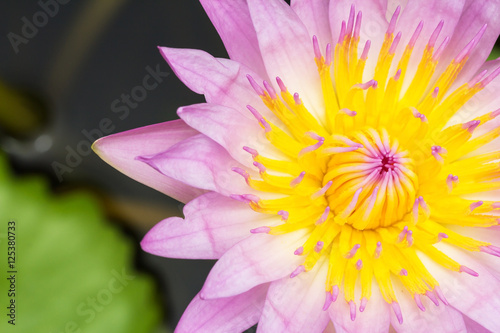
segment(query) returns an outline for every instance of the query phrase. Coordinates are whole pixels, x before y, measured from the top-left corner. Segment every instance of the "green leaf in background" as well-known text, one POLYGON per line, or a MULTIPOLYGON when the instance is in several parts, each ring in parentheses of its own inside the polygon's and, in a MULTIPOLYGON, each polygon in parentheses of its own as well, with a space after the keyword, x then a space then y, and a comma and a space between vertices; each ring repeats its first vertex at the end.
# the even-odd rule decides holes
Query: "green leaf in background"
POLYGON ((488 60, 494 60, 500 57, 500 47, 494 47, 489 57, 488 56, 488 60))
POLYGON ((126 239, 121 231, 106 222, 95 200, 89 195, 80 193, 63 196, 55 196, 51 194, 45 181, 39 177, 16 179, 10 174, 4 156, 0 155, 0 332, 73 333, 147 333, 155 331, 158 327, 161 315, 152 279, 134 270, 131 263, 134 253, 131 241, 126 239), (10 298, 8 294, 10 288, 8 260, 8 221, 15 222, 15 311, 15 326, 8 323, 10 298))

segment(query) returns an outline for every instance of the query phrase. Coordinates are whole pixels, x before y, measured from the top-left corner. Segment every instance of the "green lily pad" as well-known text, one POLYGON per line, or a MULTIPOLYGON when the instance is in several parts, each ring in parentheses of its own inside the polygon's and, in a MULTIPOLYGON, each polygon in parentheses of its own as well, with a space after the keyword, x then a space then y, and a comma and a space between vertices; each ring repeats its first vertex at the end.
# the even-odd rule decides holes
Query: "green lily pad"
POLYGON ((95 199, 88 194, 78 193, 62 196, 55 196, 49 192, 47 183, 41 177, 33 177, 17 179, 10 174, 4 156, 0 156, 0 332, 85 333, 102 332, 137 333, 154 331, 160 323, 161 313, 154 284, 151 278, 133 269, 132 260, 134 254, 132 242, 125 238, 122 232, 106 222, 95 199), (15 261, 10 268, 8 251, 11 244, 15 246, 15 261), (11 315, 12 310, 11 299, 15 307, 15 317, 11 315), (16 225, 14 229, 9 233, 8 227, 16 225))

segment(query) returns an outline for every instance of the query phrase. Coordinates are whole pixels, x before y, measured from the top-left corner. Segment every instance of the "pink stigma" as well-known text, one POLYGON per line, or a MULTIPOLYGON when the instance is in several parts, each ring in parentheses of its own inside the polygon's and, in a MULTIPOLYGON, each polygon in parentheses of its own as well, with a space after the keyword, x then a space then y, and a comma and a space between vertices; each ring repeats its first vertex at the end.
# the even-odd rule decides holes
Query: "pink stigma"
POLYGON ((415 294, 414 297, 415 302, 420 310, 424 312, 426 311, 426 310, 421 300, 420 294, 415 294))
POLYGON ((329 206, 325 208, 325 210, 321 216, 316 222, 316 223, 314 224, 319 225, 325 222, 327 219, 330 212, 330 208, 329 206))
POLYGON ((394 301, 394 302, 391 303, 392 308, 395 314, 397 319, 398 319, 399 324, 402 324, 403 322, 403 318, 402 314, 401 309, 398 303, 394 301))
POLYGON ((444 233, 439 233, 438 236, 438 242, 439 242, 443 239, 447 239, 448 237, 448 235, 444 233))
POLYGON ((257 151, 257 150, 244 146, 243 149, 244 150, 252 155, 253 158, 255 158, 259 155, 257 151))
POLYGON ((263 81, 264 88, 266 89, 272 99, 277 99, 277 97, 276 93, 274 89, 267 81, 263 81))
POLYGON ((356 317, 356 305, 353 300, 349 301, 350 313, 350 317, 352 321, 355 321, 356 317))
POLYGON ((357 270, 361 270, 363 267, 363 263, 361 259, 359 259, 356 263, 356 268, 357 270))
POLYGON ((301 273, 305 271, 305 269, 304 265, 301 265, 299 266, 291 273, 290 278, 294 278, 295 277, 301 273))
POLYGON ((408 274, 407 270, 403 268, 402 270, 401 268, 399 275, 404 276, 408 276, 408 274))
POLYGON ((281 216, 283 221, 287 221, 289 217, 289 213, 287 211, 281 210, 278 212, 279 217, 280 216, 281 216))
POLYGON ((472 212, 477 208, 478 208, 483 205, 483 201, 477 201, 479 202, 472 203, 470 206, 470 211, 472 212))
POLYGON ((467 267, 468 266, 461 265, 459 270, 460 272, 464 272, 472 276, 477 277, 479 276, 479 274, 473 270, 467 267))
POLYGON ((323 248, 324 244, 324 242, 320 241, 319 240, 315 246, 314 251, 318 253, 320 253, 323 248))
POLYGON ((333 296, 330 292, 326 291, 325 300, 325 302, 323 308, 322 307, 323 311, 329 310, 328 309, 333 301, 333 296))
POLYGON ((276 77, 276 80, 279 87, 281 91, 285 93, 286 91, 287 93, 287 89, 284 83, 281 79, 280 77, 276 77))
POLYGON ((361 300, 361 301, 359 309, 360 312, 364 312, 365 309, 368 302, 368 299, 364 297, 361 300))
POLYGON ((258 168, 260 173, 265 173, 266 171, 266 169, 264 165, 258 162, 254 162, 253 165, 258 168))
POLYGON ((380 241, 376 243, 378 244, 377 245, 374 255, 375 259, 378 259, 380 256, 382 252, 382 245, 380 241))
POLYGON ((253 229, 252 229, 249 231, 253 234, 265 233, 265 234, 269 233, 271 229, 269 227, 263 226, 264 227, 260 227, 253 229))
POLYGON ((304 171, 300 173, 299 176, 294 179, 290 182, 290 186, 292 187, 296 187, 297 186, 301 183, 305 176, 305 171, 304 171))
POLYGON ((265 96, 264 90, 258 84, 253 78, 251 75, 247 74, 247 76, 246 76, 250 84, 255 91, 259 96, 265 96))
POLYGON ((294 255, 302 255, 304 250, 302 246, 300 247, 294 251, 294 255))
POLYGON ((318 191, 314 193, 311 195, 311 199, 314 200, 324 195, 331 186, 333 182, 331 181, 330 180, 327 184, 318 191))

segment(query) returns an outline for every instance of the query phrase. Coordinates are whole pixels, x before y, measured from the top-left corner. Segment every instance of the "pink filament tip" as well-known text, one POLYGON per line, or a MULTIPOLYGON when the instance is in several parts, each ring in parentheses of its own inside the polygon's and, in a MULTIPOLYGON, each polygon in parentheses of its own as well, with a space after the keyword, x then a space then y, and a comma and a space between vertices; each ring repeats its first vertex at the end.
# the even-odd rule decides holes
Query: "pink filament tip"
POLYGON ((355 321, 356 317, 356 305, 353 300, 349 301, 350 313, 350 315, 351 321, 355 321))
POLYGON ((500 76, 500 67, 497 68, 483 80, 480 83, 481 87, 483 88, 496 78, 499 74, 500 76))
POLYGON ((437 306, 439 306, 439 302, 435 294, 431 291, 426 291, 426 296, 437 306))
POLYGON ((301 105, 302 103, 302 99, 301 101, 300 97, 298 93, 295 93, 294 96, 294 101, 296 105, 301 105))
POLYGON ((398 33, 394 39, 389 50, 389 54, 394 54, 396 51, 398 45, 401 39, 402 34, 403 33, 399 32, 398 33))
POLYGON ((316 59, 321 59, 322 57, 322 55, 320 49, 319 43, 316 35, 314 35, 312 39, 313 43, 313 46, 316 59))
POLYGON ((346 34, 350 36, 351 36, 353 31, 354 26, 354 22, 356 11, 355 13, 355 8, 354 4, 351 4, 351 6, 348 21, 346 29, 346 34))
POLYGON ((283 93, 287 92, 287 89, 285 85, 281 79, 280 77, 276 77, 276 80, 278 85, 280 89, 283 93))
POLYGON ((244 150, 252 155, 253 158, 255 158, 259 155, 257 151, 257 150, 244 146, 243 149, 244 150))
POLYGON ((339 110, 341 112, 349 116, 353 117, 357 115, 357 112, 355 111, 350 110, 346 108, 343 108, 339 110))
POLYGON ((331 181, 330 181, 318 191, 311 195, 311 199, 314 200, 324 195, 331 186, 333 182, 331 181))
POLYGON ((257 82, 255 81, 251 75, 247 74, 247 76, 246 76, 250 84, 256 93, 261 96, 265 96, 265 94, 263 88, 259 86, 257 82))
POLYGON ((395 81, 398 81, 400 78, 402 72, 401 68, 400 70, 399 68, 393 78, 395 81))
POLYGON ((483 205, 483 201, 477 201, 479 202, 472 203, 470 206, 470 210, 471 212, 475 210, 477 208, 483 205))
POLYGON ((389 34, 393 34, 395 30, 396 23, 400 13, 401 8, 402 7, 398 6, 392 16, 386 33, 389 34))
POLYGON ((304 250, 304 249, 302 246, 300 247, 294 251, 294 255, 302 255, 304 250))
POLYGON ((499 109, 495 111, 494 111, 490 114, 490 118, 492 119, 495 118, 500 115, 500 109, 499 109))
POLYGON ((359 310, 360 312, 364 312, 365 309, 367 305, 368 301, 368 299, 364 297, 361 300, 359 310))
POLYGON ((271 128, 269 124, 263 117, 256 109, 249 105, 247 105, 247 108, 252 114, 259 122, 264 128, 266 133, 271 131, 271 128))
POLYGON ((359 88, 365 90, 369 89, 371 86, 374 89, 376 89, 378 85, 378 82, 372 79, 372 80, 369 81, 365 83, 357 84, 353 85, 357 88, 359 88))
POLYGON ((484 78, 488 71, 488 70, 484 69, 486 70, 484 70, 475 76, 472 80, 468 82, 468 86, 471 87, 472 87, 478 83, 484 78))
POLYGON ((332 52, 331 45, 329 42, 326 47, 326 48, 325 65, 330 66, 332 62, 332 52))
POLYGON ((325 139, 326 138, 322 137, 315 133, 311 131, 309 131, 304 134, 306 135, 314 140, 319 141, 324 141, 325 139))
POLYGON ((318 241, 316 245, 315 246, 314 251, 318 253, 320 253, 323 248, 324 244, 324 242, 322 241, 318 241))
POLYGON ((428 43, 428 47, 434 47, 434 46, 441 31, 444 24, 444 20, 441 20, 432 34, 430 38, 428 43))
POLYGON ((325 210, 321 216, 320 219, 317 220, 315 224, 318 225, 319 225, 325 222, 327 219, 330 212, 330 208, 329 206, 325 208, 325 210))
POLYGON ((231 194, 230 197, 231 198, 238 201, 246 203, 253 203, 257 204, 260 200, 260 198, 254 195, 250 194, 241 195, 231 194))
POLYGON ((272 99, 277 99, 277 97, 276 93, 274 89, 267 81, 263 81, 264 88, 268 91, 269 94, 272 99))
POLYGON ((378 244, 377 245, 374 255, 375 259, 379 258, 382 252, 382 245, 380 241, 376 243, 378 244))
POLYGON ((432 96, 433 98, 437 98, 439 93, 439 87, 435 87, 435 89, 433 91, 432 96))
POLYGON ((408 246, 412 246, 413 245, 413 241, 412 232, 410 229, 407 233, 407 237, 406 237, 408 245, 408 246))
POLYGON ((445 297, 439 286, 436 286, 434 290, 438 297, 445 305, 449 305, 449 303, 445 297))
POLYGON ((500 257, 500 248, 490 245, 488 246, 484 246, 480 247, 480 251, 485 253, 499 257, 500 257))
POLYGON ((447 36, 437 49, 432 56, 432 60, 434 61, 438 61, 446 48, 450 40, 450 37, 447 36))
POLYGON ((356 268, 357 270, 361 270, 363 267, 363 263, 361 259, 358 259, 357 263, 356 261, 356 268))
POLYGON ((345 256, 345 258, 349 259, 354 257, 355 256, 358 249, 360 248, 360 244, 356 244, 345 256))
POLYGON ((265 173, 266 171, 266 169, 264 165, 258 162, 253 162, 253 165, 258 168, 260 173, 265 173))
POLYGON ((479 276, 479 274, 473 270, 469 268, 466 266, 462 265, 459 270, 460 272, 464 272, 472 276, 477 277, 479 276))
POLYGON ((444 160, 440 153, 443 153, 443 148, 439 146, 433 146, 431 150, 431 153, 436 160, 441 163, 445 161, 444 160))
POLYGON ((496 203, 492 203, 492 205, 491 205, 493 209, 500 209, 500 202, 494 202, 496 203))
POLYGON ((299 176, 294 179, 290 182, 290 186, 292 187, 296 187, 297 186, 301 183, 305 176, 305 171, 304 171, 300 173, 299 176))
POLYGON ((292 273, 291 272, 290 278, 294 278, 295 277, 301 273, 305 271, 305 266, 303 265, 298 266, 292 273))
POLYGON ((247 184, 250 177, 248 173, 244 170, 238 167, 234 167, 231 169, 234 173, 235 172, 239 174, 244 177, 247 182, 247 184))
POLYGON ((420 310, 424 312, 426 311, 426 310, 421 300, 420 294, 415 294, 414 297, 415 302, 420 310))
POLYGON ((369 51, 371 46, 371 41, 369 40, 367 40, 364 47, 361 57, 362 60, 367 60, 369 51))
POLYGON ((409 42, 408 45, 411 48, 413 48, 415 45, 422 30, 424 22, 422 21, 420 21, 409 42))
POLYGON ((289 213, 287 211, 281 210, 278 212, 279 217, 280 216, 281 216, 283 221, 287 221, 289 217, 289 213))
POLYGON ((323 308, 322 307, 323 311, 329 310, 328 309, 333 302, 333 296, 330 292, 326 291, 325 300, 325 302, 323 308))
POLYGON ((361 25, 362 19, 362 13, 363 12, 359 11, 356 17, 356 21, 354 31, 353 37, 355 38, 359 38, 360 36, 361 25))
POLYGON ((336 301, 340 291, 338 286, 336 284, 334 287, 333 285, 332 292, 332 301, 334 302, 336 301))
POLYGON ((408 276, 408 273, 406 269, 402 268, 400 271, 399 275, 404 276, 408 276))
POLYGON ((270 232, 271 229, 269 227, 263 226, 264 227, 260 227, 250 230, 251 233, 256 234, 262 233, 266 233, 266 234, 270 232))
POLYGON ((339 35, 338 44, 342 44, 346 34, 346 22, 344 21, 342 21, 341 28, 339 35))
POLYGON ((402 324, 403 322, 403 318, 402 314, 401 309, 398 303, 394 301, 394 302, 391 303, 392 308, 395 314, 397 319, 398 319, 399 324, 402 324))
POLYGON ((449 236, 445 233, 439 233, 438 236, 438 242, 439 242, 443 239, 447 239, 449 236))
POLYGON ((458 180, 458 176, 455 176, 451 174, 449 174, 446 181, 449 192, 451 192, 453 190, 453 186, 458 180))
POLYGON ((306 154, 316 150, 320 148, 323 144, 325 139, 324 138, 320 138, 323 140, 319 140, 316 144, 309 146, 306 147, 301 150, 298 155, 299 158, 305 155, 306 154))
POLYGON ((398 237, 398 242, 402 242, 405 238, 407 234, 408 230, 408 226, 405 226, 401 232, 400 233, 398 237))
POLYGON ((481 121, 479 120, 473 120, 463 124, 462 127, 462 128, 467 130, 471 135, 474 131, 479 125, 481 121))

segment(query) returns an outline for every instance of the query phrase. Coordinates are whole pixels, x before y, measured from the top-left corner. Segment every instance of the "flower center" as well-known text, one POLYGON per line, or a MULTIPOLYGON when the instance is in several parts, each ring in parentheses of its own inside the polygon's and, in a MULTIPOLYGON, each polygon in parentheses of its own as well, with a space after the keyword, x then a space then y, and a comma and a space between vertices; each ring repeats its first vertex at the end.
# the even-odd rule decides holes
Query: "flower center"
POLYGON ((400 147, 398 141, 390 138, 388 133, 384 128, 380 131, 370 128, 364 131, 353 134, 350 140, 360 148, 353 151, 333 155, 328 163, 328 168, 323 180, 323 185, 332 182, 326 194, 330 208, 338 217, 337 222, 350 224, 358 230, 373 229, 380 227, 387 227, 400 220, 410 212, 415 200, 416 192, 418 188, 418 178, 414 171, 414 163, 407 152, 400 147))

